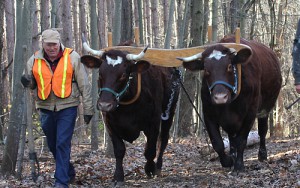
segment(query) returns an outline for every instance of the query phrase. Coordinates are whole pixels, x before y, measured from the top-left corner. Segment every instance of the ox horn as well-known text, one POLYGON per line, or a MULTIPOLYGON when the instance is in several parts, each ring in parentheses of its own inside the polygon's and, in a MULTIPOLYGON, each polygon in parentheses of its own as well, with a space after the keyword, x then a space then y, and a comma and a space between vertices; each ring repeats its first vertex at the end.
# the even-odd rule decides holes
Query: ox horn
POLYGON ((127 54, 126 56, 127 60, 138 60, 144 57, 145 54, 149 46, 148 44, 143 50, 143 51, 138 54, 139 55, 131 54, 127 54))
POLYGON ((82 32, 82 37, 83 47, 87 52, 97 56, 102 57, 102 56, 104 52, 104 51, 99 50, 95 50, 91 49, 87 43, 87 41, 83 33, 82 32))
POLYGON ((197 59, 201 59, 202 57, 202 52, 188 57, 177 57, 177 59, 182 61, 185 62, 189 62, 197 59))

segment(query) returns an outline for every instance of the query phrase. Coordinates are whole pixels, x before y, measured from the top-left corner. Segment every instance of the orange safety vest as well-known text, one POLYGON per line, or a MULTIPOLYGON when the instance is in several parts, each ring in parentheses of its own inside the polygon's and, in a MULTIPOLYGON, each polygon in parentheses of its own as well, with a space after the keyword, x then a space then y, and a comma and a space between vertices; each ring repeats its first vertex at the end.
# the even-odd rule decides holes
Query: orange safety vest
POLYGON ((38 97, 42 100, 46 100, 50 94, 51 90, 52 90, 57 97, 62 98, 66 98, 70 96, 72 89, 72 84, 73 68, 71 63, 70 54, 73 50, 69 48, 65 48, 63 55, 60 59, 58 63, 54 73, 52 72, 44 59, 35 59, 35 60, 32 71, 33 71, 33 76, 34 76, 37 83, 37 87, 38 97))

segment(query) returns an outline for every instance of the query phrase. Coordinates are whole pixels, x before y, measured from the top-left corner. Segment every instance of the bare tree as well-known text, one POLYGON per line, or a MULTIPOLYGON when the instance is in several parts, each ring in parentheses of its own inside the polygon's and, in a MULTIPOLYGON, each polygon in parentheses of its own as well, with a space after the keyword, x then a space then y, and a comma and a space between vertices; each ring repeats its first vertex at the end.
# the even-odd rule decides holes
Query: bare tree
POLYGON ((169 28, 169 24, 168 22, 170 21, 170 17, 172 16, 169 15, 172 8, 173 9, 175 8, 175 2, 172 2, 174 0, 170 0, 170 5, 169 3, 169 0, 160 0, 162 1, 163 11, 163 24, 164 26, 163 30, 164 28, 163 32, 166 33, 167 33, 167 29, 169 28), (173 5, 171 5, 173 3, 174 3, 174 8, 173 5), (168 8, 169 7, 171 8, 168 8))
POLYGON ((100 48, 103 48, 107 46, 107 32, 106 21, 107 19, 105 15, 106 11, 106 4, 105 0, 98 0, 98 8, 99 6, 98 13, 98 27, 100 42, 100 48))
MULTIPOLYGON (((87 1, 83 0, 79 0, 79 18, 80 28, 79 26, 80 32, 80 37, 83 33, 86 38, 87 36, 87 27, 86 22, 87 24, 86 10, 86 6, 85 2, 87 1)), ((84 50, 83 50, 81 45, 82 43, 81 41, 80 43, 80 47, 82 50, 82 54, 84 54, 84 50)), ((83 120, 82 123, 83 125, 83 120)))
POLYGON ((63 44, 67 47, 73 48, 73 40, 72 23, 71 8, 71 0, 63 0, 62 3, 62 22, 63 32, 61 33, 62 39, 63 44))
POLYGON ((191 4, 191 0, 186 0, 184 4, 183 5, 182 1, 178 0, 178 12, 183 12, 183 13, 182 17, 181 14, 178 14, 177 26, 178 34, 178 45, 177 43, 178 48, 182 48, 187 46, 188 31, 189 25, 190 14, 191 8, 190 10, 191 4))
POLYGON ((56 18, 58 13, 58 9, 57 7, 58 1, 56 0, 51 0, 51 28, 55 28, 56 26, 56 18))
MULTIPOLYGON (((34 11, 33 14, 33 22, 32 35, 33 33, 32 41, 32 45, 31 50, 35 52, 36 51, 39 49, 39 34, 40 34, 38 26, 38 11, 34 11)), ((33 10, 37 10, 37 6, 36 1, 33 1, 33 10)), ((30 48, 30 46, 27 47, 30 48)))
POLYGON ((79 52, 79 47, 81 47, 77 44, 79 44, 79 39, 80 41, 81 35, 79 34, 78 21, 78 0, 72 0, 72 10, 73 26, 73 31, 74 41, 75 43, 73 48, 78 52, 79 52))
POLYGON ((121 18, 122 14, 120 14, 122 11, 122 0, 115 0, 115 8, 113 20, 113 32, 112 30, 113 36, 113 45, 118 45, 120 43, 121 37, 121 24, 122 26, 121 20, 122 20, 121 18))
POLYGON ((216 41, 217 39, 218 23, 218 4, 219 0, 213 0, 212 5, 212 41, 216 41))
POLYGON ((13 83, 12 102, 12 107, 10 112, 8 132, 7 137, 7 141, 5 145, 1 169, 2 174, 14 174, 16 166, 17 156, 19 146, 18 146, 20 138, 20 129, 22 125, 22 120, 24 104, 24 92, 19 92, 23 90, 21 85, 20 80, 24 67, 23 59, 22 44, 26 44, 31 47, 32 37, 32 18, 30 13, 33 2, 33 0, 24 1, 20 0, 16 4, 16 32, 16 43, 19 44, 15 46, 14 61, 13 83), (22 6, 24 2, 24 7, 22 6), (20 14, 23 13, 23 15, 20 14))
POLYGON ((122 0, 121 11, 122 9, 121 22, 121 35, 120 42, 128 41, 129 40, 133 40, 134 33, 133 28, 133 15, 132 4, 132 0, 122 0))
POLYGON ((145 35, 147 43, 148 44, 152 44, 152 38, 151 23, 150 11, 150 7, 149 0, 144 0, 144 12, 145 16, 144 17, 144 22, 146 26, 145 30, 146 36, 145 35))
POLYGON ((135 25, 139 27, 139 28, 140 44, 144 44, 144 30, 143 21, 142 0, 137 0, 138 14, 138 18, 135 19, 138 20, 138 25, 135 25))
MULTIPOLYGON (((1 117, 4 117, 4 107, 2 102, 4 102, 4 98, 6 98, 5 96, 7 92, 4 89, 4 82, 2 70, 4 70, 4 65, 6 64, 2 63, 0 63, 0 91, 0 125, 0 143, 3 143, 3 133, 2 129, 4 120, 5 119, 1 117)), ((4 8, 4 1, 1 1, 0 4, 0 33, 4 33, 4 8)), ((0 58, 1 62, 3 62, 3 55, 5 55, 1 52, 3 52, 4 36, 2 34, 0 37, 0 58)))
POLYGON ((113 16, 115 11, 114 11, 115 9, 114 2, 110 0, 106 0, 107 8, 107 26, 108 32, 111 32, 113 27, 113 16))
MULTIPOLYGON (((97 49, 99 45, 98 40, 99 42, 99 37, 97 27, 97 21, 96 4, 96 0, 89 0, 90 15, 91 31, 91 46, 93 49, 97 49)), ((99 113, 96 113, 93 118, 91 128, 91 149, 93 150, 97 150, 98 148, 99 143, 98 136, 98 129, 99 117, 99 113)), ((93 104, 95 104, 94 108, 97 109, 96 106, 98 95, 98 88, 97 90, 98 85, 97 82, 99 74, 98 76, 98 70, 93 69, 92 74, 92 96, 93 104)))
POLYGON ((41 0, 41 6, 40 4, 41 10, 41 31, 43 31, 49 28, 50 28, 50 14, 49 9, 50 11, 49 4, 49 0, 41 0))
MULTIPOLYGON (((169 10, 169 18, 167 24, 168 22, 168 26, 167 27, 165 41, 164 48, 169 49, 170 47, 171 40, 173 28, 174 15, 175 7, 175 0, 171 0, 169 10)), ((166 10, 166 7, 165 8, 166 10)))
POLYGON ((159 48, 160 44, 159 37, 159 25, 158 8, 158 0, 151 0, 151 14, 152 28, 153 36, 152 34, 154 45, 155 48, 159 48))

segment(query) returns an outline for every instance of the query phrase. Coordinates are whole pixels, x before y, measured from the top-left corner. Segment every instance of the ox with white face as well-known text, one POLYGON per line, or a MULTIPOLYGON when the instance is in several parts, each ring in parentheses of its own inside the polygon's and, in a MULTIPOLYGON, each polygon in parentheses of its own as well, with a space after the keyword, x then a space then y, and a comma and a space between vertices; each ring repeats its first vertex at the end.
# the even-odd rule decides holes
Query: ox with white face
POLYGON ((193 60, 189 59, 189 61, 183 61, 186 59, 182 58, 183 62, 183 66, 188 69, 194 71, 200 70, 204 70, 204 84, 207 84, 211 96, 211 100, 213 104, 225 104, 230 103, 233 97, 235 97, 238 88, 237 77, 238 77, 236 64, 241 63, 245 63, 251 55, 251 50, 247 49, 242 49, 237 53, 234 49, 225 47, 220 45, 216 45, 206 50, 202 53, 195 56, 197 58, 193 60))
POLYGON ((267 159, 267 152, 265 144, 265 139, 268 128, 268 115, 274 106, 277 98, 280 91, 282 80, 279 61, 275 53, 269 48, 264 45, 254 41, 248 41, 242 38, 240 43, 249 47, 233 50, 221 44, 234 42, 236 38, 232 37, 224 37, 219 43, 209 46, 204 52, 185 58, 177 58, 183 61, 183 65, 186 69, 194 71, 204 70, 204 74, 201 89, 201 95, 205 125, 214 149, 218 153, 220 161, 223 167, 234 167, 233 171, 240 171, 244 170, 243 156, 246 145, 249 132, 253 126, 256 116, 258 119, 258 125, 260 141, 260 146, 257 158, 261 161, 267 159), (228 135, 230 143, 230 153, 225 153, 224 143, 221 135, 220 128, 222 128, 228 135))

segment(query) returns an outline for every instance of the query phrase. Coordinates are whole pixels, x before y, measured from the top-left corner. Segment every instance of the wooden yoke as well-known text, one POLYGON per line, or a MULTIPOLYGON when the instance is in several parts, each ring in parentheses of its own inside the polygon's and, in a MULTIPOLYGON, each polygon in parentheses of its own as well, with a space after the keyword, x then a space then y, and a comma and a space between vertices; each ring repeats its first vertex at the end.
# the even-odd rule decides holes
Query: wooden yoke
MULTIPOLYGON (((151 64, 160 66, 169 67, 177 67, 182 66, 182 61, 181 61, 175 58, 178 57, 185 57, 194 55, 202 52, 207 48, 215 44, 211 44, 211 45, 198 46, 189 48, 175 49, 166 49, 152 48, 148 48, 147 51, 142 59, 150 62, 151 64)), ((115 47, 108 47, 101 50, 106 51, 113 49, 117 50, 126 51, 133 54, 137 54, 141 52, 144 48, 144 47, 119 46, 118 46, 113 46, 115 47)), ((243 48, 247 48, 252 49, 248 46, 243 44, 229 43, 218 43, 229 48, 234 48, 238 51, 243 48)))
MULTIPOLYGON (((240 44, 240 32, 239 28, 237 28, 236 33, 236 43, 219 43, 193 47, 188 48, 174 49, 147 48, 147 51, 142 59, 147 61, 154 65, 162 66, 167 67, 178 67, 182 66, 182 61, 175 58, 180 57, 188 57, 202 52, 209 47, 213 46, 217 44, 220 44, 228 48, 233 48, 237 51, 242 50, 240 49, 247 48, 251 50, 252 49, 248 46, 243 44, 240 44)), ((101 49, 103 51, 107 51, 112 49, 116 50, 127 51, 128 53, 135 54, 139 54, 142 50, 143 52, 144 47, 121 46, 113 46, 109 43, 107 48, 101 49)), ((135 40, 137 44, 138 46, 139 44, 138 28, 135 28, 135 40)), ((211 40, 211 34, 212 30, 208 34, 209 40, 211 40)), ((239 64, 238 67, 240 66, 239 64)))

